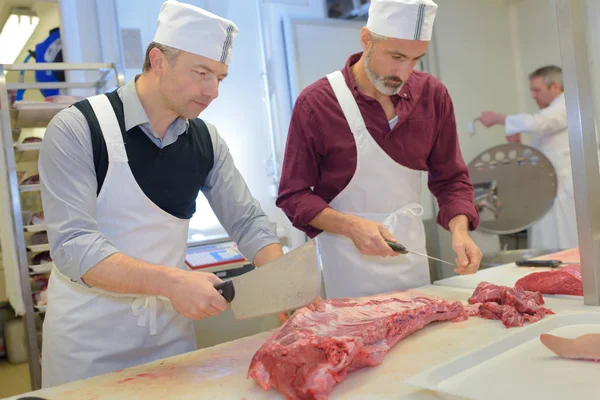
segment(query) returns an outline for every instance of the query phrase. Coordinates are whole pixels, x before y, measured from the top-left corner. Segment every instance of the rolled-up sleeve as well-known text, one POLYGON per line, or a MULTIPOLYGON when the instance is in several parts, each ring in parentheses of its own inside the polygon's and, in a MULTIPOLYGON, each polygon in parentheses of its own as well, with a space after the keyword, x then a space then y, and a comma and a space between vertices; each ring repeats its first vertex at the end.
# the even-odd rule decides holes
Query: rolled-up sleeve
POLYGON ((474 204, 474 190, 469 176, 468 169, 464 161, 460 150, 452 101, 448 93, 445 89, 440 98, 439 121, 439 132, 428 160, 429 174, 428 187, 437 200, 439 208, 437 219, 438 224, 449 230, 449 222, 456 216, 462 214, 467 216, 471 230, 476 229, 479 223, 479 214, 474 204))
POLYGON ((237 244, 241 252, 247 259, 252 261, 260 250, 270 244, 279 243, 279 239, 276 233, 276 225, 270 221, 262 209, 259 202, 252 196, 242 176, 235 166, 234 161, 225 142, 219 135, 215 127, 207 123, 214 149, 214 164, 206 179, 205 185, 202 190, 215 214, 228 234, 237 244))
POLYGON ((317 121, 303 97, 296 101, 291 119, 286 146, 278 197, 276 203, 284 212, 295 227, 303 231, 311 238, 323 232, 311 226, 310 222, 322 211, 329 206, 328 202, 314 193, 313 189, 317 182, 319 174, 319 158, 315 143, 322 142, 316 138, 321 134, 317 121))
POLYGON ((118 251, 116 247, 100 233, 96 217, 97 185, 89 127, 85 118, 77 108, 71 107, 57 114, 48 126, 43 139, 38 162, 40 175, 42 200, 50 247, 51 256, 57 268, 74 282, 85 284, 80 278, 102 260, 118 251))

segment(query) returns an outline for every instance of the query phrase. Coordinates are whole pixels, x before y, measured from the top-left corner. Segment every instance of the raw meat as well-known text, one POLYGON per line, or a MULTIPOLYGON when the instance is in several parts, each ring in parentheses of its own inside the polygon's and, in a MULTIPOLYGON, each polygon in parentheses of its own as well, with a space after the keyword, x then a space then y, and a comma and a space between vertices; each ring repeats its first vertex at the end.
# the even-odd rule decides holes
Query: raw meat
POLYGON ((40 182, 40 178, 39 174, 35 174, 37 175, 33 175, 24 180, 21 184, 24 185, 28 185, 39 184, 40 182))
POLYGON ((475 290, 472 296, 468 299, 468 303, 472 305, 467 307, 467 314, 471 316, 477 315, 487 319, 501 320, 507 328, 521 326, 527 321, 531 323, 541 320, 547 314, 554 314, 552 310, 541 307, 544 302, 542 295, 536 292, 529 292, 520 287, 511 288, 503 286, 499 286, 486 282, 481 282, 475 290))
POLYGON ((38 265, 47 263, 52 262, 52 259, 49 251, 46 251, 39 253, 32 257, 32 260, 31 265, 38 265))
POLYGON ((518 280, 515 284, 516 287, 520 287, 526 290, 535 291, 546 294, 559 294, 583 296, 583 288, 581 268, 580 264, 573 264, 567 266, 547 271, 532 273, 518 280))
POLYGON ((406 291, 353 299, 338 299, 324 300, 314 311, 306 307, 297 311, 257 352, 252 359, 248 373, 265 391, 274 386, 288 399, 312 399, 325 400, 336 384, 344 380, 348 373, 361 368, 380 364, 387 353, 397 342, 433 321, 453 320, 466 314, 460 301, 448 301, 414 291, 406 291))
POLYGON ((24 143, 32 143, 41 142, 42 140, 41 138, 35 137, 27 137, 21 142, 24 143))

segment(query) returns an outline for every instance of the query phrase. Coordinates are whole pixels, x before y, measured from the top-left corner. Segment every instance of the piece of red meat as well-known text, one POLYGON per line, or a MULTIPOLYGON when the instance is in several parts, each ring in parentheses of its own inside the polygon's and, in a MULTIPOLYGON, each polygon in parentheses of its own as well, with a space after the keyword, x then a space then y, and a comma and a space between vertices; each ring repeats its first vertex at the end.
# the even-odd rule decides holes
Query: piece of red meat
POLYGON ((40 265, 40 264, 52 262, 52 259, 49 251, 45 251, 40 253, 39 253, 32 257, 32 265, 40 265))
POLYGON ((433 321, 453 320, 466 315, 463 305, 458 301, 448 301, 414 291, 389 293, 353 299, 338 299, 324 300, 314 311, 306 307, 298 311, 257 351, 251 362, 248 374, 265 390, 275 387, 288 399, 326 399, 336 384, 346 379, 348 373, 361 368, 380 364, 389 350, 399 341, 433 321))
POLYGON ((42 140, 41 138, 35 137, 27 137, 21 142, 24 143, 32 143, 41 142, 42 140))
POLYGON ((471 316, 477 315, 483 318, 497 320, 501 320, 507 328, 514 327, 523 326, 526 320, 531 323, 541 320, 546 314, 554 314, 551 310, 540 306, 545 303, 540 293, 526 291, 520 287, 511 288, 504 286, 500 286, 485 282, 481 282, 477 287, 472 295, 467 302, 472 305, 467 307, 467 314, 471 316))
POLYGON ((567 266, 554 269, 547 271, 532 273, 518 280, 515 284, 516 287, 520 287, 526 290, 535 291, 546 294, 559 294, 583 296, 583 288, 581 268, 580 264, 572 264, 567 266))
POLYGON ((39 174, 35 174, 37 175, 33 175, 24 180, 21 184, 24 185, 28 185, 39 184, 40 182, 40 178, 39 174))

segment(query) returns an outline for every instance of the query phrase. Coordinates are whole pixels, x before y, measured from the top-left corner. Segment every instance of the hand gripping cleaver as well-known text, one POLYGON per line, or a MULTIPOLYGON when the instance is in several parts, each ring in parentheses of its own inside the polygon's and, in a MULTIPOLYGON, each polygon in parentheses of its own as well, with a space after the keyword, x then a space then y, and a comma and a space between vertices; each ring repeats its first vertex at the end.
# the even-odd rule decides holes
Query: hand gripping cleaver
POLYGON ((217 285, 215 287, 231 305, 235 318, 241 320, 298 309, 311 303, 321 294, 321 276, 314 239, 312 239, 301 246, 270 262, 249 272, 217 285))

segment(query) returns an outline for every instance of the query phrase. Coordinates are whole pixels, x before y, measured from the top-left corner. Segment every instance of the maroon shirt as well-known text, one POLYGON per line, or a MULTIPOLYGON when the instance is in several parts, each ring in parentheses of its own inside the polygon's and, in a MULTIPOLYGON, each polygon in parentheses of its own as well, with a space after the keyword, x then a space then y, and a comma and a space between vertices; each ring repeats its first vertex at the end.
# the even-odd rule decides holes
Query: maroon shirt
MULTIPOLYGON (((361 58, 359 53, 351 56, 342 71, 347 84, 356 100, 368 130, 379 146, 396 162, 411 169, 429 171, 428 189, 436 196, 440 210, 436 221, 447 230, 450 219, 461 213, 468 217, 471 229, 475 229, 479 222, 479 216, 474 204, 474 191, 459 146, 452 102, 446 88, 440 81, 428 74, 415 70, 397 95, 391 97, 399 120, 391 131, 385 112, 378 101, 365 95, 359 89, 349 68, 361 58)), ((331 86, 326 78, 322 78, 302 91, 296 101, 291 119, 278 197, 276 203, 286 214, 294 226, 313 237, 322 231, 308 225, 349 183, 356 169, 357 153, 354 138, 331 86)))

